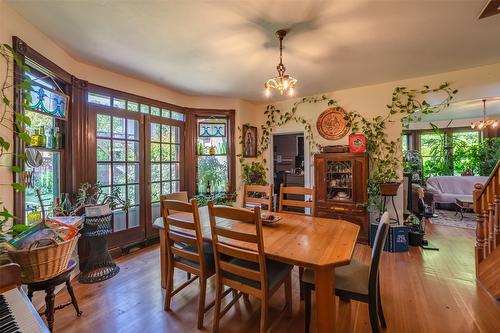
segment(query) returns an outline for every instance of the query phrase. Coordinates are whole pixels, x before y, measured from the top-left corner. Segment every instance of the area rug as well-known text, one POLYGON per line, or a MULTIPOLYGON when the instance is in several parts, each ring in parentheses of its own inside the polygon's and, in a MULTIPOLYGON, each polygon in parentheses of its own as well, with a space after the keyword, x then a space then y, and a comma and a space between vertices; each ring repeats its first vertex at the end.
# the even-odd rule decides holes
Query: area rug
POLYGON ((433 224, 462 228, 471 229, 476 229, 475 214, 471 212, 463 212, 463 219, 461 219, 460 213, 455 213, 454 211, 444 210, 436 210, 435 213, 439 216, 436 218, 431 218, 430 221, 433 224))

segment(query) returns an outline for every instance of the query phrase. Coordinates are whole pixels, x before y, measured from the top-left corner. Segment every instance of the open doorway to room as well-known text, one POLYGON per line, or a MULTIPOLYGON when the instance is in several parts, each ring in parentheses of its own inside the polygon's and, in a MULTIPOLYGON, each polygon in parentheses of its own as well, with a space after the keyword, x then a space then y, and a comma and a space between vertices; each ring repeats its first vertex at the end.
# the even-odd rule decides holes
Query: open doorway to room
POLYGON ((289 186, 298 186, 303 187, 309 183, 306 176, 306 165, 305 157, 304 134, 302 131, 297 133, 277 134, 273 136, 272 164, 274 191, 276 198, 279 198, 280 185, 289 186))

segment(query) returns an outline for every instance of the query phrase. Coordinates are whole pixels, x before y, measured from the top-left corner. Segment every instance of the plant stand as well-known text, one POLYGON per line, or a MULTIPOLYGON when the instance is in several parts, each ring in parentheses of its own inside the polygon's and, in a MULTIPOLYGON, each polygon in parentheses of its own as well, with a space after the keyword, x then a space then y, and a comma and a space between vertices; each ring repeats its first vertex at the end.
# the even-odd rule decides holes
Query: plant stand
POLYGON ((382 209, 379 213, 379 216, 378 221, 380 221, 381 216, 386 210, 386 204, 388 197, 391 200, 394 211, 396 215, 396 219, 392 218, 390 218, 390 224, 399 224, 399 217, 398 212, 395 205, 394 199, 395 195, 386 195, 382 194, 383 201, 383 205, 382 209))
POLYGON ((111 278, 117 274, 121 268, 113 263, 110 255, 108 251, 108 244, 107 239, 108 235, 112 233, 112 214, 107 215, 92 217, 86 217, 84 222, 83 235, 88 241, 90 246, 90 252, 87 264, 79 276, 79 282, 87 284, 103 281, 111 278))

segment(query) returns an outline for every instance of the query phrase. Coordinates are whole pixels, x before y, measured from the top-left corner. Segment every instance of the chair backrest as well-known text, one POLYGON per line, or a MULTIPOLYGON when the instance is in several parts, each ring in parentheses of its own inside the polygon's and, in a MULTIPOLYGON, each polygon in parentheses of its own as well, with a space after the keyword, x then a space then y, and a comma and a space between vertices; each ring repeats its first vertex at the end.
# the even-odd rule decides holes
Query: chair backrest
POLYGON ((166 194, 164 194, 160 195, 160 201, 167 200, 176 200, 184 202, 188 202, 188 195, 187 191, 179 191, 181 192, 177 192, 166 194))
POLYGON ((371 259, 369 281, 369 294, 375 295, 378 285, 379 267, 381 255, 383 250, 389 229, 390 217, 388 212, 385 212, 380 219, 379 225, 375 236, 371 259))
MULTIPOLYGON (((187 191, 180 191, 182 192, 177 192, 166 194, 164 194, 160 195, 160 202, 166 200, 176 200, 184 202, 189 202, 188 195, 187 191)), ((170 214, 172 214, 176 213, 176 211, 170 211, 170 214)))
POLYGON ((208 204, 209 210, 213 244, 216 266, 216 272, 222 279, 222 283, 229 286, 244 292, 248 292, 254 295, 260 295, 267 290, 267 274, 266 270, 261 218, 260 207, 255 207, 253 211, 243 209, 224 206, 215 206, 211 200, 208 204), (229 227, 225 227, 218 224, 217 218, 222 219, 231 220, 235 223, 249 223, 255 225, 255 233, 250 233, 237 231, 229 227), (233 259, 239 259, 253 264, 257 269, 252 269, 229 262, 233 259), (257 287, 250 286, 247 284, 241 284, 241 279, 253 282, 257 287))
POLYGON ((290 186, 285 187, 282 183, 280 186, 279 206, 278 211, 282 212, 284 206, 291 207, 310 208, 311 214, 313 217, 314 215, 315 199, 314 188, 310 188, 290 186), (288 199, 290 198, 284 199, 286 194, 299 195, 310 196, 311 201, 302 200, 288 199))
POLYGON ((270 185, 249 185, 245 184, 244 186, 243 207, 247 207, 247 204, 258 205, 267 205, 269 211, 272 211, 272 204, 273 188, 272 184, 270 185), (254 195, 257 193, 263 195, 259 197, 252 196, 250 195, 254 195))
POLYGON ((174 261, 174 266, 184 270, 196 274, 200 272, 193 271, 193 267, 178 261, 181 259, 185 259, 199 264, 200 270, 204 271, 205 265, 204 258, 203 241, 197 201, 193 199, 190 203, 177 200, 161 200, 161 210, 164 221, 164 227, 166 232, 167 250, 167 254, 170 260, 174 261), (182 248, 186 246, 196 247, 197 251, 193 253, 182 248), (175 213, 189 213, 181 216, 175 213))

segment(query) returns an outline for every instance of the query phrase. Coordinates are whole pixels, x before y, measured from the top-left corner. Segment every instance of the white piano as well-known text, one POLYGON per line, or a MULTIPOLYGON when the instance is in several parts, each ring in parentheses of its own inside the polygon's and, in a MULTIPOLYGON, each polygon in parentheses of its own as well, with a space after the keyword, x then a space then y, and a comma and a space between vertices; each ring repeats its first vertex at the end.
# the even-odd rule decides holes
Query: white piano
POLYGON ((49 330, 24 292, 19 288, 20 284, 20 267, 16 264, 9 264, 0 267, 0 333, 49 333, 49 330))

